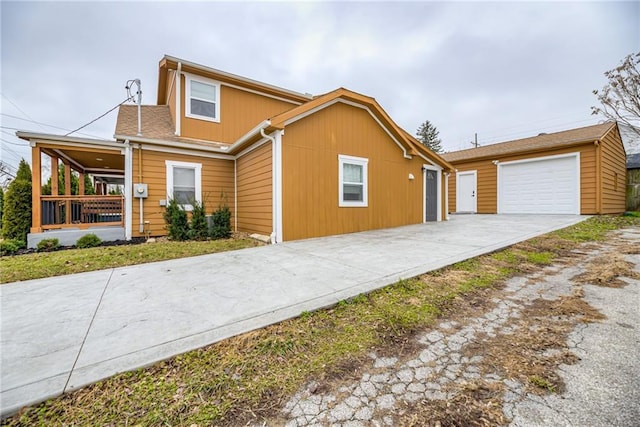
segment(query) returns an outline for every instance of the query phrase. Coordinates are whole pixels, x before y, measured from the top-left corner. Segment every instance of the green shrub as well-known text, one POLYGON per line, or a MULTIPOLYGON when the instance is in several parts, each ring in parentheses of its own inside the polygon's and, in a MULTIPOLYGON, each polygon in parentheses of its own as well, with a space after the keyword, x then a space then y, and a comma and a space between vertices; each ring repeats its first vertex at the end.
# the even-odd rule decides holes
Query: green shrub
POLYGON ((229 209, 226 205, 223 205, 214 212, 212 216, 212 226, 210 232, 211 237, 214 239, 223 239, 231 237, 231 213, 229 209))
POLYGON ((207 240, 209 236, 209 229, 206 216, 206 210, 204 204, 197 201, 192 201, 193 208, 191 218, 191 223, 189 233, 189 238, 195 240, 207 240))
POLYGON ((40 241, 37 245, 37 249, 40 253, 41 252, 51 251, 59 248, 60 244, 59 243, 59 239, 55 238, 51 238, 49 239, 44 239, 40 241))
POLYGON ((189 227, 187 214, 181 205, 179 205, 175 199, 170 199, 163 216, 165 221, 169 239, 179 241, 183 241, 189 239, 189 227))
POLYGON ((76 242, 76 247, 81 248, 89 248, 99 246, 102 242, 100 238, 96 235, 91 233, 83 236, 79 238, 76 242))
POLYGON ((31 172, 29 165, 23 159, 20 163, 16 177, 10 184, 3 200, 2 234, 5 239, 17 239, 25 242, 31 226, 32 216, 32 210, 31 205, 32 201, 31 172))
POLYGON ((16 253, 21 249, 25 248, 26 246, 25 242, 19 239, 8 239, 0 242, 0 255, 4 256, 8 255, 12 255, 16 253))

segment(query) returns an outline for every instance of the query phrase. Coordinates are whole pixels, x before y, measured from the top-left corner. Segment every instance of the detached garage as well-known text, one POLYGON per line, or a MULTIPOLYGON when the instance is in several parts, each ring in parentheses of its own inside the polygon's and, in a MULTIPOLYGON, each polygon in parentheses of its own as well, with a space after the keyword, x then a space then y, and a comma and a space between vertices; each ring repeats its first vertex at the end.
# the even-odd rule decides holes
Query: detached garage
POLYGON ((442 156, 456 168, 449 180, 449 212, 454 213, 556 214, 602 214, 623 212, 625 208, 625 154, 617 125, 612 121, 603 124, 501 143, 449 153, 442 156))

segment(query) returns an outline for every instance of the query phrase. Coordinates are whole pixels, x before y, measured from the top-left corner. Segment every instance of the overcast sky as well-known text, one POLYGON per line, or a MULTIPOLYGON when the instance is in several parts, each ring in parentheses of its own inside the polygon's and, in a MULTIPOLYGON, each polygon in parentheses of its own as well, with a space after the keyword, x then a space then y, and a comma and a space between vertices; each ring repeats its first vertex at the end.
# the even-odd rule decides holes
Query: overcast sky
MULTIPOLYGON (((144 104, 156 103, 158 61, 166 54, 300 92, 321 94, 341 86, 374 97, 398 124, 411 133, 426 119, 438 127, 446 151, 469 148, 476 132, 481 145, 597 123, 601 118, 590 115, 590 106, 598 103, 591 91, 606 84, 603 72, 617 66, 624 56, 640 50, 640 2, 501 3, 399 2, 268 3, 88 2, 0 2, 1 23, 2 161, 16 166, 21 156, 30 161, 30 149, 13 135, 16 129, 63 134, 92 120, 125 99, 125 81, 134 78, 142 79, 144 104)), ((75 136, 113 137, 116 115, 115 111, 75 136)))

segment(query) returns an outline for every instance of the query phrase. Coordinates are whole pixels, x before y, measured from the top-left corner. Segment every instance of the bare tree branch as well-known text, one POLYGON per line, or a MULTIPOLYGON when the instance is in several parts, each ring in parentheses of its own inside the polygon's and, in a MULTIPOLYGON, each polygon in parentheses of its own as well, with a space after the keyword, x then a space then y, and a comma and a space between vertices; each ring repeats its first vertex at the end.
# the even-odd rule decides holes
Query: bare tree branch
POLYGON ((598 99, 602 106, 600 107, 593 106, 591 108, 594 115, 600 114, 609 119, 619 121, 630 126, 631 129, 640 136, 640 70, 637 68, 640 63, 640 52, 625 57, 619 66, 604 73, 608 80, 608 84, 599 91, 594 89, 592 92, 598 99))

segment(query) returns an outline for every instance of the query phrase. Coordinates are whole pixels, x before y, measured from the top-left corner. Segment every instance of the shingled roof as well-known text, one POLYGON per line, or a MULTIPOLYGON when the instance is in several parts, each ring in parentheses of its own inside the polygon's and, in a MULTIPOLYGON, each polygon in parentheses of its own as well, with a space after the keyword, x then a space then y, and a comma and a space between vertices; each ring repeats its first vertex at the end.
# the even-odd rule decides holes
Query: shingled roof
POLYGON ((447 161, 453 163, 461 161, 491 157, 498 157, 511 154, 515 154, 532 151, 539 151, 595 141, 604 137, 615 124, 615 122, 607 122, 602 124, 564 131, 546 134, 541 134, 537 136, 494 144, 480 147, 447 153, 440 155, 447 161))
MULTIPOLYGON (((165 105, 153 106, 155 105, 145 105, 141 106, 142 126, 142 133, 141 138, 156 140, 181 142, 209 147, 221 147, 229 145, 215 142, 196 140, 190 138, 176 137, 175 130, 169 106, 165 105)), ((116 125, 115 136, 119 139, 126 137, 137 138, 138 126, 137 105, 121 105, 119 109, 116 125)))

